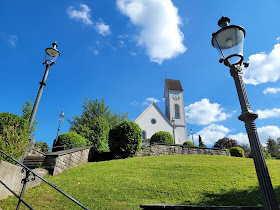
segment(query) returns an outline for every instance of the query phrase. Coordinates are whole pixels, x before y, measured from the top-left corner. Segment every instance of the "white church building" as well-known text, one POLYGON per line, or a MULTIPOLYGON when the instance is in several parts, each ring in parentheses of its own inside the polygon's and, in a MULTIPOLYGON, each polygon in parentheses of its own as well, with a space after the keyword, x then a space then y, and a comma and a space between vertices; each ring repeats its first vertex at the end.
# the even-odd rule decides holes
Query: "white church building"
POLYGON ((171 79, 165 79, 164 93, 165 105, 165 115, 154 102, 144 110, 144 111, 138 118, 133 121, 138 124, 142 130, 143 139, 150 139, 153 134, 159 131, 166 131, 173 135, 176 144, 183 144, 187 139, 187 130, 185 112, 184 108, 183 91, 180 81, 171 79))

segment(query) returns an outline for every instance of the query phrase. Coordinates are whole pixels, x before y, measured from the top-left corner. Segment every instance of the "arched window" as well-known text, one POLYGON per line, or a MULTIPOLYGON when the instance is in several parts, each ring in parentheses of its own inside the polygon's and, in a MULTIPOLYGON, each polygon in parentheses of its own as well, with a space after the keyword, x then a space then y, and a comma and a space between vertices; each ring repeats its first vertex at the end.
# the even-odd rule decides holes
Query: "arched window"
POLYGON ((175 117, 176 119, 180 119, 180 108, 178 104, 175 104, 175 117))
POLYGON ((143 130, 142 133, 142 139, 146 139, 147 138, 146 131, 143 130))

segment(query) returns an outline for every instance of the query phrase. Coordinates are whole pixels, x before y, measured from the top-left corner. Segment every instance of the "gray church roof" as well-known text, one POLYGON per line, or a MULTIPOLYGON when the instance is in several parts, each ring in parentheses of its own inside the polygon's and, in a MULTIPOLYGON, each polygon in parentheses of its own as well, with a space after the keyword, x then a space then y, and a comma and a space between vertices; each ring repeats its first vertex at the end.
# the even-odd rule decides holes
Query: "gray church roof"
POLYGON ((168 90, 176 90, 183 91, 180 81, 181 80, 166 79, 165 78, 165 83, 167 87, 168 90))

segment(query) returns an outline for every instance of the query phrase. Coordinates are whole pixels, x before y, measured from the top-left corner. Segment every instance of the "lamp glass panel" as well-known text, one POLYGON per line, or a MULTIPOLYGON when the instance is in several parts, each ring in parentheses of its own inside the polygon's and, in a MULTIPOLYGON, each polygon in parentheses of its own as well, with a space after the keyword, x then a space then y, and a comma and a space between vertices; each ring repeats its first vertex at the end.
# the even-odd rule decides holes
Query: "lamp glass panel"
POLYGON ((239 56, 234 56, 228 59, 228 60, 231 64, 235 64, 239 62, 241 58, 240 56, 243 56, 243 52, 244 32, 238 27, 230 27, 223 30, 219 31, 214 35, 213 40, 214 47, 217 49, 222 58, 227 59, 229 56, 234 55, 241 55, 239 56))
POLYGON ((49 64, 54 63, 52 62, 56 62, 55 61, 60 54, 61 53, 57 50, 53 48, 47 48, 45 51, 45 61, 49 64))

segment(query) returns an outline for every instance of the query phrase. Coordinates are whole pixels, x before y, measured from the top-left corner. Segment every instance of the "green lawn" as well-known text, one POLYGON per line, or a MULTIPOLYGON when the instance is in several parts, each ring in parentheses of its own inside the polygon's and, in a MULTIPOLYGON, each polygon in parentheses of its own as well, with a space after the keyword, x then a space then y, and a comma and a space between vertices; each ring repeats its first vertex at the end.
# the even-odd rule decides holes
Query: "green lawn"
MULTIPOLYGON (((260 193, 256 174, 252 159, 220 156, 196 155, 178 155, 176 156, 159 156, 131 158, 120 160, 116 160, 88 163, 78 167, 68 170, 57 176, 48 176, 45 178, 91 209, 138 209, 140 204, 166 203, 171 204, 202 205, 227 205, 240 206, 238 205, 254 206, 263 205, 260 193)), ((23 198, 36 209, 79 209, 76 205, 72 203, 46 184, 41 184, 40 186, 27 190, 23 198)), ((280 175, 279 170, 280 160, 267 160, 267 164, 278 201, 280 204, 280 175)), ((15 209, 17 201, 13 196, 0 202, 0 208, 4 209, 15 209)))

